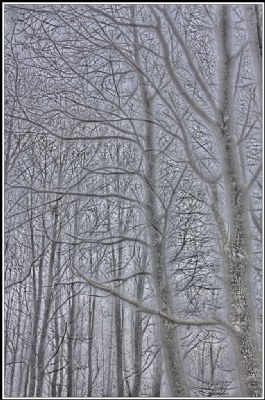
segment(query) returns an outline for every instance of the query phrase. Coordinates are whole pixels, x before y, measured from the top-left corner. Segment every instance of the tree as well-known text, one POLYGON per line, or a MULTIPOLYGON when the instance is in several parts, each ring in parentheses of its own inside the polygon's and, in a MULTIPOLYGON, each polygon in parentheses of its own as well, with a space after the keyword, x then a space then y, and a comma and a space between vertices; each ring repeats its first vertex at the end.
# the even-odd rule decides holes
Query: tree
POLYGON ((7 393, 14 393, 24 380, 24 392, 17 390, 18 395, 40 396, 146 396, 167 394, 178 397, 193 395, 223 395, 258 396, 261 392, 261 367, 257 317, 260 295, 253 296, 260 270, 261 136, 261 11, 258 5, 70 5, 17 5, 6 7, 8 30, 6 40, 6 144, 5 148, 6 180, 6 332, 7 393), (32 312, 24 315, 21 307, 16 308, 22 298, 32 312), (27 368, 24 375, 19 363, 24 356, 27 368), (18 335, 11 330, 17 322, 19 326, 18 335), (30 331, 30 344, 25 344, 30 331), (25 343, 19 352, 19 342, 25 343))

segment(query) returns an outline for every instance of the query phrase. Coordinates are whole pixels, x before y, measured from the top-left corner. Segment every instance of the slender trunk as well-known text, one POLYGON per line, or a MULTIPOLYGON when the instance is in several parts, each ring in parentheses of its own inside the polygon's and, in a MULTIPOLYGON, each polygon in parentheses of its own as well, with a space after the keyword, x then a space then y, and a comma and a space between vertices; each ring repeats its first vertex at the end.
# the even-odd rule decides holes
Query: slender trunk
POLYGON ((213 344, 214 343, 210 342, 209 346, 209 350, 210 366, 210 383, 213 387, 214 383, 215 367, 214 363, 213 352, 213 344))
MULTIPOLYGON (((60 287, 57 294, 55 298, 55 310, 57 310, 54 316, 54 331, 55 349, 57 350, 60 344, 59 320, 59 309, 61 296, 60 293, 60 287)), ((57 351, 56 355, 55 353, 53 368, 54 370, 52 378, 51 387, 51 396, 56 398, 57 394, 57 383, 59 364, 60 355, 60 351, 57 351)), ((59 243, 58 251, 57 272, 57 276, 59 276, 61 265, 61 243, 59 243)))
MULTIPOLYGON (((146 159, 145 176, 146 180, 145 191, 146 211, 150 248, 150 255, 153 271, 153 275, 159 310, 170 315, 174 315, 172 296, 168 281, 166 269, 164 250, 164 239, 161 233, 161 228, 158 217, 158 210, 156 192, 156 163, 155 144, 153 126, 152 122, 146 122, 146 159)), ((168 381, 172 396, 177 397, 188 395, 188 391, 178 342, 178 338, 175 325, 161 318, 160 321, 160 331, 168 381)), ((152 100, 148 98, 146 90, 142 90, 142 100, 145 107, 145 119, 150 121, 154 113, 152 100)))
MULTIPOLYGON (((112 317, 110 324, 110 333, 108 351, 109 349, 108 358, 108 363, 107 372, 108 370, 107 377, 108 375, 107 382, 106 397, 112 397, 112 388, 113 370, 112 366, 113 358, 113 337, 112 333, 113 327, 112 329, 113 323, 113 319, 112 317)), ((111 305, 111 310, 113 310, 113 302, 111 305)))
POLYGON ((122 350, 123 332, 122 320, 121 311, 121 303, 120 299, 116 298, 115 299, 115 307, 114 305, 115 313, 115 317, 116 339, 116 359, 117 387, 117 391, 118 397, 124 397, 123 366, 122 350))
MULTIPOLYGON (((87 393, 87 397, 92 397, 93 376, 93 369, 92 356, 93 344, 94 328, 95 312, 96 298, 90 296, 89 301, 89 323, 88 332, 89 336, 88 349, 88 379, 87 386, 88 388, 87 393)), ((90 288, 92 294, 94 292, 93 288, 90 288)))
MULTIPOLYGON (((8 298, 6 301, 7 305, 6 303, 5 323, 5 338, 4 355, 4 359, 6 363, 8 357, 10 346, 11 338, 9 335, 9 333, 11 329, 11 311, 13 308, 13 296, 12 292, 8 294, 8 298)), ((6 374, 6 369, 5 372, 6 374)))
POLYGON ((157 398, 161 397, 161 393, 162 373, 162 365, 163 361, 162 354, 161 349, 156 357, 154 367, 154 377, 152 387, 152 397, 154 398, 159 397, 157 398))
POLYGON ((18 301, 19 305, 18 316, 17 325, 16 338, 14 346, 14 350, 12 360, 11 372, 10 376, 10 380, 9 397, 13 397, 14 385, 14 381, 16 368, 17 364, 16 363, 18 354, 18 350, 19 340, 21 334, 20 329, 21 324, 22 306, 22 302, 21 295, 22 285, 20 285, 19 288, 18 301))
MULTIPOLYGON (((59 365, 59 351, 58 351, 55 356, 53 365, 54 371, 52 376, 51 389, 51 395, 52 397, 56 397, 57 395, 57 381, 59 365)), ((55 314, 54 328, 55 340, 55 349, 58 349, 60 343, 59 332, 59 324, 57 316, 57 314, 55 314)), ((55 303, 55 307, 57 307, 57 300, 55 303)))
POLYGON ((48 324, 51 307, 52 301, 52 296, 54 265, 55 254, 57 245, 56 241, 58 232, 57 233, 59 214, 59 201, 57 201, 54 210, 54 221, 52 237, 51 253, 50 256, 48 274, 47 285, 47 289, 44 308, 43 320, 40 341, 39 350, 38 348, 37 367, 38 373, 37 380, 36 397, 42 397, 43 388, 45 373, 45 363, 46 341, 48 329, 48 324))
POLYGON ((74 356, 73 352, 74 348, 73 343, 74 343, 75 325, 74 327, 75 319, 75 300, 74 285, 72 285, 71 291, 71 295, 73 296, 69 301, 69 330, 67 348, 67 357, 68 361, 67 374, 67 397, 73 397, 74 395, 73 391, 74 391, 73 383, 74 383, 73 375, 74 371, 74 362, 73 358, 74 356))
MULTIPOLYGON (((154 361, 153 374, 152 393, 152 397, 160 397, 161 395, 162 372, 163 359, 161 347, 154 361)), ((160 346, 159 341, 159 334, 157 325, 157 321, 155 321, 154 330, 154 336, 158 346, 160 346)))
MULTIPOLYGON (((76 302, 75 287, 73 283, 71 286, 71 299, 69 299, 69 322, 68 324, 69 330, 67 346, 67 357, 68 361, 67 374, 67 397, 73 397, 77 387, 74 387, 75 382, 74 375, 74 356, 75 340, 74 338, 76 330, 75 328, 76 312, 76 302)), ((77 257, 76 256, 76 245, 75 239, 73 239, 73 252, 70 253, 70 259, 71 267, 74 267, 70 269, 70 282, 74 282, 75 278, 72 272, 76 266, 77 257)), ((79 203, 76 203, 74 209, 74 220, 73 233, 74 237, 78 236, 79 209, 79 203)), ((77 190, 80 190, 79 185, 77 190)), ((59 182, 61 181, 60 175, 59 182)), ((59 174, 61 175, 61 169, 59 174)))
MULTIPOLYGON (((67 361, 65 361, 65 354, 64 345, 62 344, 59 351, 59 377, 57 387, 57 396, 55 397, 62 397, 66 394, 64 394, 65 379, 65 369, 67 365, 67 361)), ((59 310, 60 315, 59 322, 60 320, 59 329, 61 339, 65 334, 66 336, 67 327, 67 323, 65 319, 64 311, 61 306, 59 310)))
MULTIPOLYGON (((27 348, 24 342, 21 343, 20 359, 24 361, 25 363, 26 364, 22 364, 19 371, 19 376, 17 390, 17 397, 21 397, 21 393, 23 388, 23 378, 25 371, 28 367, 27 358, 27 348)), ((24 322, 22 336, 23 338, 26 337, 27 323, 27 319, 25 319, 24 322)))
POLYGON ((28 389, 29 379, 30 371, 30 367, 31 366, 27 365, 25 367, 26 374, 25 372, 25 377, 23 391, 23 397, 31 397, 28 394, 28 389))
MULTIPOLYGON (((29 390, 29 394, 28 392, 29 397, 34 397, 35 393, 36 379, 36 361, 37 349, 38 331, 40 316, 41 304, 42 300, 43 284, 43 269, 44 261, 45 253, 44 255, 45 249, 45 236, 43 233, 42 237, 41 248, 41 256, 39 261, 38 270, 38 289, 37 294, 35 293, 34 282, 33 283, 33 292, 34 304, 32 331, 30 353, 30 373, 29 390)), ((33 227, 31 224, 31 241, 32 249, 34 249, 34 238, 33 227)), ((33 282, 35 277, 35 267, 33 264, 33 282)))
MULTIPOLYGON (((63 393, 64 375, 64 368, 65 364, 64 359, 64 350, 62 345, 60 349, 59 366, 59 370, 60 368, 59 375, 58 392, 57 398, 58 397, 63 397, 63 393)), ((61 337, 64 333, 64 328, 62 323, 61 328, 61 337)))
POLYGON ((261 366, 256 336, 255 309, 251 295, 251 239, 249 234, 247 194, 243 184, 240 169, 240 162, 235 140, 232 90, 233 86, 233 67, 230 47, 232 38, 231 15, 230 5, 220 6, 219 21, 219 38, 218 42, 219 66, 218 74, 220 91, 219 98, 219 106, 220 112, 218 128, 219 147, 222 160, 223 172, 229 216, 229 234, 225 239, 222 235, 226 282, 226 291, 228 302, 228 316, 231 325, 237 333, 232 336, 237 362, 242 396, 256 397, 261 395, 261 366))
MULTIPOLYGON (((74 344, 75 326, 76 302, 75 293, 75 289, 74 285, 71 285, 71 298, 69 301, 69 332, 67 348, 68 358, 68 362, 67 373, 68 377, 67 384, 67 397, 74 397, 74 386, 73 388, 74 380, 74 375, 73 377, 74 371, 74 344)), ((78 204, 76 204, 74 210, 74 237, 76 237, 78 233, 78 204)), ((75 268, 76 260, 76 250, 74 245, 74 250, 72 256, 71 263, 75 268)), ((70 280, 74 282, 74 277, 71 271, 71 275, 70 280)))
MULTIPOLYGON (((124 388, 123 365, 123 333, 122 310, 122 304, 119 298, 114 298, 114 312, 115 330, 116 336, 115 334, 116 344, 116 367, 117 389, 117 393, 118 397, 124 397, 124 388)), ((122 255, 122 248, 120 245, 118 248, 118 263, 117 258, 114 247, 112 249, 112 257, 113 263, 114 277, 121 277, 122 255)))
MULTIPOLYGON (((167 277, 164 249, 164 239, 162 236, 158 215, 156 179, 156 160, 155 137, 153 120, 154 110, 154 99, 149 95, 146 81, 142 75, 138 73, 140 95, 143 107, 143 111, 145 123, 145 193, 145 210, 148 229, 150 256, 152 267, 156 296, 159 310, 170 315, 174 315, 172 296, 167 277)), ((186 380, 181 357, 178 337, 175 325, 166 320, 161 318, 160 321, 160 330, 161 340, 165 362, 167 377, 172 396, 177 397, 188 396, 188 386, 186 380)), ((134 51, 134 55, 136 63, 141 71, 141 61, 139 51, 139 47, 137 29, 133 27, 134 51)), ((134 7, 131 7, 132 19, 134 22, 134 7)))
MULTIPOLYGON (((140 393, 141 383, 142 355, 142 343, 143 339, 142 318, 142 312, 137 312, 135 316, 134 335, 134 379, 132 391, 132 397, 139 397, 140 393)), ((139 302, 142 303, 144 289, 144 285, 145 277, 140 275, 137 280, 137 291, 136 295, 139 302)))

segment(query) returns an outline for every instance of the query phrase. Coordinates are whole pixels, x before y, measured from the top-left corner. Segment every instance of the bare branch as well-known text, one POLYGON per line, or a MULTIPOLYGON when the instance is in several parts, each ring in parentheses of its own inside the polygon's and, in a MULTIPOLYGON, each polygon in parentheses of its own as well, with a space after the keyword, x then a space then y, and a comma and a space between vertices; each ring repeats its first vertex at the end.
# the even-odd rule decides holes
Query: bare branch
POLYGON ((118 292, 110 287, 105 286, 102 284, 94 281, 88 278, 82 273, 74 267, 73 267, 77 274, 82 277, 85 282, 96 289, 104 291, 109 293, 115 297, 117 297, 122 300, 129 304, 134 306, 141 312, 149 314, 158 316, 167 320, 172 323, 177 325, 188 326, 202 326, 221 325, 226 328, 233 329, 224 322, 219 319, 209 320, 183 320, 167 314, 158 310, 147 307, 137 301, 130 298, 118 292))

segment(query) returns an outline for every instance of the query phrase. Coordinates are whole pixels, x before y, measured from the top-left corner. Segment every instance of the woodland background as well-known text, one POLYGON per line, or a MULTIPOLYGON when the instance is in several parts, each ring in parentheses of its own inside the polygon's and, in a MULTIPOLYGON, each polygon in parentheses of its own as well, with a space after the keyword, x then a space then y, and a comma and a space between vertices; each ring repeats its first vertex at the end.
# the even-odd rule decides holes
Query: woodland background
POLYGON ((262 6, 254 3, 250 5, 108 4, 20 4, 5 5, 5 323, 5 395, 11 397, 172 397, 261 396, 261 289, 262 119, 262 6))

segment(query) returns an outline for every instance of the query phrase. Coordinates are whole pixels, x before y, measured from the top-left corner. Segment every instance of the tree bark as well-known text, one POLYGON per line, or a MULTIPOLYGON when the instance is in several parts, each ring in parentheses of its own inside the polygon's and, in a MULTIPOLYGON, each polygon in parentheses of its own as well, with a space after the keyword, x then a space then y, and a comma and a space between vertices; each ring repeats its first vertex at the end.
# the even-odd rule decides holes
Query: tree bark
POLYGON ((52 296, 54 261, 57 244, 56 240, 58 233, 59 205, 59 201, 57 201, 54 211, 54 220, 52 238, 51 252, 50 256, 48 273, 47 286, 42 327, 40 338, 40 343, 38 351, 37 364, 37 369, 38 373, 37 378, 36 397, 42 397, 43 388, 45 373, 45 363, 46 341, 48 329, 48 322, 51 308, 52 300, 52 296))
POLYGON ((73 296, 69 301, 69 325, 68 323, 69 330, 68 334, 67 351, 67 358, 68 362, 67 373, 67 397, 73 397, 74 395, 74 382, 75 382, 73 374, 74 374, 74 343, 75 325, 74 327, 75 319, 75 295, 74 288, 72 285, 71 292, 71 296, 73 296))
MULTIPOLYGON (((38 289, 36 294, 33 293, 33 297, 36 299, 33 305, 33 319, 32 332, 30 352, 30 373, 29 390, 29 394, 28 392, 29 397, 34 397, 35 393, 36 379, 37 374, 36 373, 36 362, 37 350, 38 330, 40 319, 40 314, 42 298, 43 286, 43 269, 45 253, 45 236, 43 233, 42 237, 41 248, 41 255, 38 267, 38 289)), ((34 247, 34 239, 33 226, 31 226, 31 238, 32 250, 34 247)), ((35 267, 33 264, 33 279, 34 281, 35 267)), ((35 284, 33 281, 33 288, 35 284)))
MULTIPOLYGON (((57 350, 60 344, 60 340, 59 319, 59 310, 61 298, 61 295, 59 294, 60 288, 55 298, 55 312, 56 310, 54 317, 55 317, 54 322, 54 333, 55 349, 57 350)), ((51 393, 52 397, 57 397, 57 382, 60 357, 60 351, 61 350, 57 351, 54 358, 54 362, 53 366, 54 370, 52 378, 51 387, 51 393)), ((59 276, 61 265, 61 243, 59 243, 58 250, 57 271, 57 275, 59 276)))
MULTIPOLYGON (((142 343, 143 339, 142 320, 142 312, 136 312, 134 324, 134 379, 132 391, 132 397, 140 397, 141 382, 142 354, 142 343)), ((137 300, 142 303, 144 288, 145 276, 140 275, 137 280, 137 300)), ((144 261, 146 263, 146 256, 144 261)))
MULTIPOLYGON (((87 395, 88 397, 92 397, 93 381, 93 358, 92 360, 93 355, 92 355, 94 336, 94 328, 95 314, 96 302, 96 298, 90 296, 89 301, 89 319, 88 332, 89 336, 88 351, 88 381, 87 388, 88 386, 87 395)), ((90 291, 91 294, 95 293, 94 292, 94 290, 91 286, 90 291)))
MULTIPOLYGON (((161 347, 154 361, 153 379, 152 390, 152 397, 160 397, 161 395, 161 389, 162 377, 163 369, 162 371, 163 361, 162 350, 161 347)), ((154 324, 154 336, 157 343, 160 347, 159 338, 159 334, 157 324, 159 322, 157 318, 156 317, 154 324)))
MULTIPOLYGON (((141 73, 138 72, 139 87, 141 102, 143 106, 143 112, 145 123, 145 203, 146 221, 148 229, 150 256, 151 263, 157 302, 159 310, 170 315, 174 315, 172 295, 167 276, 166 267, 164 246, 165 246, 164 238, 161 232, 161 228, 158 215, 159 215, 156 195, 157 193, 156 154, 155 137, 153 120, 154 112, 154 98, 148 92, 147 83, 141 73)), ((170 321, 160 318, 160 332, 168 382, 173 397, 179 397, 188 396, 188 388, 181 358, 176 327, 170 321)), ((141 61, 139 51, 139 47, 137 29, 133 27, 134 53, 135 61, 141 71, 141 61)), ((132 19, 134 22, 134 8, 131 6, 132 19)))
POLYGON ((222 242, 225 268, 226 292, 228 303, 228 317, 231 325, 237 333, 232 336, 238 368, 242 396, 256 397, 261 396, 261 364, 256 335, 255 308, 251 294, 251 239, 249 234, 248 209, 248 199, 241 175, 238 151, 235 139, 232 89, 233 85, 233 74, 232 53, 230 48, 232 39, 231 10, 229 5, 220 6, 219 15, 219 27, 218 50, 219 58, 218 85, 220 89, 219 98, 219 107, 220 111, 217 134, 219 139, 219 149, 222 162, 223 176, 227 201, 229 232, 226 237, 222 234, 222 242))
POLYGON ((22 300, 21 295, 22 287, 20 284, 19 289, 18 295, 19 309, 17 323, 17 330, 16 341, 15 339, 13 354, 11 367, 10 382, 9 393, 9 397, 13 397, 14 387, 14 381, 16 368, 17 364, 16 363, 18 354, 18 350, 19 340, 21 332, 20 333, 21 321, 21 317, 22 315, 21 310, 22 304, 22 300))

